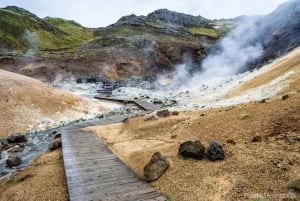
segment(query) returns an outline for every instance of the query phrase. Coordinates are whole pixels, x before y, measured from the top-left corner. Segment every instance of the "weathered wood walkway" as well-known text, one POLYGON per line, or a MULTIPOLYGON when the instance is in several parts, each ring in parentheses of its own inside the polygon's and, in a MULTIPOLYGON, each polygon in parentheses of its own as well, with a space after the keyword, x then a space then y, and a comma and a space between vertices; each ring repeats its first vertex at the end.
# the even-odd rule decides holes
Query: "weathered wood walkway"
POLYGON ((68 126, 62 130, 62 145, 64 164, 65 168, 70 201, 136 201, 143 200, 164 201, 167 200, 150 185, 137 176, 133 171, 111 152, 101 139, 92 132, 81 130, 84 127, 117 123, 133 115, 121 115, 111 118, 106 118, 79 123, 68 126))
POLYGON ((102 100, 114 101, 126 103, 133 103, 140 107, 146 111, 153 111, 161 109, 162 108, 158 105, 155 105, 155 104, 144 101, 136 100, 132 100, 116 98, 112 97, 100 96, 95 96, 94 98, 102 100))

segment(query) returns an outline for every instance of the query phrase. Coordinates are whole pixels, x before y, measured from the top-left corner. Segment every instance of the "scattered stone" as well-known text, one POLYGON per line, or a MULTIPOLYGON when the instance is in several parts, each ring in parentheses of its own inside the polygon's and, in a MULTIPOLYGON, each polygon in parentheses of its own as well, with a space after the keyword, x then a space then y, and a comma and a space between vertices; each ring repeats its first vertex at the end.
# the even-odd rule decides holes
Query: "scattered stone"
POLYGON ((121 121, 124 123, 125 123, 129 121, 129 118, 126 118, 121 121))
POLYGON ((242 114, 240 117, 241 120, 244 120, 249 118, 251 116, 248 114, 242 114))
POLYGON ((296 176, 295 178, 288 182, 287 188, 288 187, 290 189, 292 189, 298 192, 300 192, 300 175, 296 176))
POLYGON ((206 116, 206 114, 200 114, 200 117, 202 117, 206 116))
POLYGON ((153 101, 154 104, 163 104, 163 101, 159 99, 155 98, 153 101))
POLYGON ((19 145, 15 145, 17 146, 12 147, 7 150, 7 152, 12 153, 21 152, 25 149, 21 148, 19 145))
POLYGON ((62 138, 61 137, 61 133, 57 133, 54 137, 54 139, 62 138))
POLYGON ((27 174, 23 176, 18 179, 18 182, 21 182, 25 180, 34 176, 32 173, 28 173, 30 174, 27 174))
POLYGON ((166 117, 170 116, 170 114, 169 110, 159 110, 161 111, 157 111, 156 114, 158 117, 166 117))
POLYGON ((158 119, 157 115, 153 114, 151 114, 147 116, 146 117, 144 120, 145 121, 153 121, 158 119))
POLYGON ((58 133, 58 131, 54 130, 56 131, 52 131, 52 135, 54 135, 58 133))
POLYGON ((157 180, 168 168, 169 167, 169 163, 166 158, 161 153, 157 152, 155 152, 152 156, 150 161, 149 162, 144 168, 144 177, 145 181, 150 182, 157 180))
POLYGON ((266 103, 266 99, 262 99, 261 101, 260 99, 260 103, 266 103))
POLYGON ((19 156, 15 155, 10 155, 6 161, 7 166, 10 168, 17 166, 21 164, 21 158, 19 156))
POLYGON ((173 110, 172 115, 179 115, 179 112, 178 111, 174 111, 173 110))
POLYGON ((285 100, 289 98, 289 95, 287 93, 285 96, 284 94, 281 98, 281 100, 285 100))
POLYGON ((180 144, 179 151, 178 150, 179 155, 184 156, 182 157, 187 157, 194 158, 200 160, 204 158, 205 154, 205 148, 203 144, 199 141, 187 141, 180 144))
POLYGON ((60 147, 61 147, 61 139, 59 138, 57 139, 55 139, 49 143, 48 147, 50 151, 52 151, 60 147))
POLYGON ((255 136, 254 136, 251 141, 252 142, 254 143, 257 142, 267 141, 267 138, 263 136, 259 135, 255 136))
POLYGON ((283 133, 278 135, 274 138, 277 140, 283 140, 287 138, 286 134, 283 133))
POLYGON ((27 142, 27 140, 26 136, 18 133, 13 133, 15 134, 11 134, 10 137, 9 135, 7 139, 8 143, 22 143, 27 142))
POLYGON ((222 146, 219 142, 215 141, 211 141, 208 147, 207 152, 208 158, 212 161, 219 160, 223 160, 225 156, 224 155, 224 151, 222 146))
POLYGON ((172 134, 174 135, 170 135, 172 136, 169 138, 174 139, 178 136, 176 134, 172 134))
POLYGON ((226 143, 235 145, 237 143, 232 139, 228 139, 227 138, 226 143))

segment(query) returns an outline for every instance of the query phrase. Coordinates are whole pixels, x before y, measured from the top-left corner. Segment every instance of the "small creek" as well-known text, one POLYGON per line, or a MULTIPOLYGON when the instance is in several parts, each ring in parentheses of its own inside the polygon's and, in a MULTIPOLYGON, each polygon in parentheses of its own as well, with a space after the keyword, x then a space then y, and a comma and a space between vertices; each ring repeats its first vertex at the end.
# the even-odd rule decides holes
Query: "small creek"
MULTIPOLYGON (((48 145, 50 141, 52 141, 57 132, 58 134, 60 130, 60 128, 55 128, 57 129, 52 129, 40 132, 37 132, 26 134, 28 141, 27 143, 20 143, 19 146, 24 148, 24 150, 20 152, 13 153, 9 153, 6 151, 2 151, 0 161, 0 179, 6 178, 7 177, 14 173, 23 169, 32 162, 35 158, 41 154, 45 153, 48 149, 48 145), (22 161, 22 162, 19 166, 11 168, 6 167, 6 159, 7 159, 9 155, 17 155, 21 157, 22 161)), ((7 143, 6 139, 0 139, 0 143, 7 143)))

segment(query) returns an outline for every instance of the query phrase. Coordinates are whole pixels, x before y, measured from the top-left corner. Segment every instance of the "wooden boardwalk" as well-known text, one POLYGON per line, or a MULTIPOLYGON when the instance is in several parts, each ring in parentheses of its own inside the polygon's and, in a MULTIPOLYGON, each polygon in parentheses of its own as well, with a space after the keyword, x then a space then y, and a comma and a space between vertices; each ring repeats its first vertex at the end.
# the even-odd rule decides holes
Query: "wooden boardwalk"
POLYGON ((150 185, 137 176, 133 171, 111 152, 101 139, 92 132, 82 130, 80 129, 90 126, 109 124, 120 122, 126 118, 130 117, 130 115, 121 115, 113 118, 106 118, 78 123, 67 127, 62 130, 62 145, 64 164, 65 168, 70 201, 137 201, 142 200, 165 201, 166 199, 150 185))
POLYGON ((155 105, 155 104, 144 101, 136 100, 132 100, 116 98, 112 97, 100 96, 95 96, 94 98, 102 100, 115 101, 125 103, 133 103, 140 107, 141 108, 146 111, 153 111, 161 109, 162 108, 158 105, 155 105))

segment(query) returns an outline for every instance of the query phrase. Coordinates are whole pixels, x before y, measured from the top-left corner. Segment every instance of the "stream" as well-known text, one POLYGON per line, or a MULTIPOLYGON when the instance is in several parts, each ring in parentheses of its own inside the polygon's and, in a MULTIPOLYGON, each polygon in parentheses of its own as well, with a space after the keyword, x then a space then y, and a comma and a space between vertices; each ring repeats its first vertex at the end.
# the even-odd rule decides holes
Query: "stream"
MULTIPOLYGON (((58 133, 60 133, 60 128, 55 128, 57 129, 52 129, 40 132, 37 132, 26 134, 27 139, 27 143, 18 143, 19 146, 24 149, 23 151, 14 153, 10 153, 9 154, 7 150, 1 152, 0 163, 0 179, 6 178, 7 177, 14 173, 23 169, 28 165, 38 156, 48 151, 48 144, 53 140, 54 136, 58 133), (7 159, 9 155, 18 155, 22 159, 22 163, 19 166, 11 168, 6 167, 6 159, 7 159)), ((6 139, 0 139, 0 143, 7 143, 6 139)))

